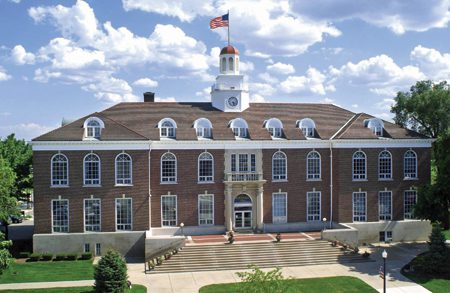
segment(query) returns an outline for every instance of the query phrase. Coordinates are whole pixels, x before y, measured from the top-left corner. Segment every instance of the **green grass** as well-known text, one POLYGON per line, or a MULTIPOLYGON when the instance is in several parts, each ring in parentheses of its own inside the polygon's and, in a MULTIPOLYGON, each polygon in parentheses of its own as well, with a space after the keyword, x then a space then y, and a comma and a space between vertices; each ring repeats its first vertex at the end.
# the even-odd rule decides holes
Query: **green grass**
POLYGON ((94 268, 92 264, 92 260, 79 260, 75 261, 60 261, 38 262, 16 263, 12 264, 0 277, 0 284, 11 283, 40 282, 55 281, 89 280, 93 280, 93 276, 94 268))
MULTIPOLYGON (((337 293, 366 292, 377 292, 377 291, 361 280, 354 277, 330 277, 326 278, 296 279, 290 279, 282 281, 288 283, 289 288, 286 292, 296 293, 299 292, 333 292, 337 293)), ((216 284, 210 285, 200 288, 200 293, 216 293, 239 292, 239 286, 242 284, 236 283, 231 283, 227 284, 216 284)))
POLYGON ((444 235, 446 239, 446 240, 450 240, 450 230, 446 230, 448 231, 443 231, 444 235))
MULTIPOLYGON (((36 289, 16 290, 4 290, 0 292, 5 293, 16 293, 20 292, 31 293, 48 293, 46 292, 55 293, 91 293, 95 292, 92 287, 86 286, 88 287, 77 287, 55 288, 36 289)), ((146 293, 147 291, 146 287, 142 285, 133 285, 131 290, 127 290, 124 292, 129 293, 146 293)))
POLYGON ((430 276, 424 275, 418 275, 411 273, 407 273, 403 271, 402 270, 402 274, 416 283, 435 293, 446 293, 450 292, 450 279, 447 279, 430 276))

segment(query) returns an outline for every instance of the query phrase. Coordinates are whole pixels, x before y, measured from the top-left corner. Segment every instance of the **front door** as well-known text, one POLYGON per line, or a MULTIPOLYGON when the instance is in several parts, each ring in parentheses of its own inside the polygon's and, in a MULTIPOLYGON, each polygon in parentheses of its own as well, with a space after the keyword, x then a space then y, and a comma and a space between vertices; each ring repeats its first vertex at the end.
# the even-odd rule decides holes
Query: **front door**
POLYGON ((235 227, 236 229, 247 228, 251 228, 252 226, 252 212, 250 211, 235 211, 235 227))

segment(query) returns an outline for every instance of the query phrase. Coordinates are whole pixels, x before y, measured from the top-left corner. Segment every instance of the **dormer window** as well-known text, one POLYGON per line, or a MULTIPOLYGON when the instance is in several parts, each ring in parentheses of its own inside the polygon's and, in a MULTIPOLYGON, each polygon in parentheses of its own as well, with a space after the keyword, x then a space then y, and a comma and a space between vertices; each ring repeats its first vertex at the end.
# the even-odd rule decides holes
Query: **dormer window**
POLYGON ((160 129, 160 137, 163 138, 175 138, 176 136, 176 124, 174 120, 169 118, 164 118, 166 119, 162 119, 158 124, 158 128, 160 129))
POLYGON ((229 127, 232 128, 234 135, 237 138, 247 138, 248 136, 248 125, 246 121, 244 119, 240 118, 235 118, 237 119, 234 119, 230 122, 229 127))
POLYGON ((212 138, 212 125, 210 121, 208 119, 204 118, 200 118, 195 121, 193 126, 196 130, 197 137, 200 138, 212 138))
POLYGON ((91 117, 86 120, 84 124, 85 134, 85 138, 90 139, 100 139, 101 137, 101 132, 104 127, 104 125, 103 121, 96 117, 91 117))
POLYGON ((313 120, 309 118, 304 118, 304 119, 297 121, 297 127, 301 129, 303 133, 306 138, 313 138, 315 134, 315 124, 313 120))
POLYGON ((283 127, 282 123, 279 119, 275 118, 271 118, 265 122, 265 127, 269 132, 272 138, 280 138, 282 137, 283 127))
POLYGON ((383 136, 383 131, 384 125, 383 121, 377 118, 372 118, 370 119, 366 119, 364 122, 364 126, 370 129, 371 129, 372 133, 379 137, 383 136))

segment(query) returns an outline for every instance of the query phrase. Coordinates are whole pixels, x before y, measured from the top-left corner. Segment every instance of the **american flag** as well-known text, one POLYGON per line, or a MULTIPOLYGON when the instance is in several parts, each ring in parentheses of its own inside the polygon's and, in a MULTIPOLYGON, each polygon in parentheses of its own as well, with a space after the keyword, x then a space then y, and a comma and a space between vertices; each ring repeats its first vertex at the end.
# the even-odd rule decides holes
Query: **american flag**
POLYGON ((213 29, 220 27, 228 27, 229 23, 229 15, 227 12, 227 14, 214 18, 210 21, 210 28, 213 29))

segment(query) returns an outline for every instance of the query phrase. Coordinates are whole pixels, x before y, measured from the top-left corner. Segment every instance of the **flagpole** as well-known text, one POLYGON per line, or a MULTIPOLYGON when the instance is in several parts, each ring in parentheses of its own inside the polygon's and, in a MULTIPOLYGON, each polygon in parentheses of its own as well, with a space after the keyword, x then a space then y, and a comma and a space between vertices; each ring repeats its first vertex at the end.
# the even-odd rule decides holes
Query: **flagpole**
POLYGON ((228 46, 230 46, 230 18, 229 9, 228 12, 228 46))

